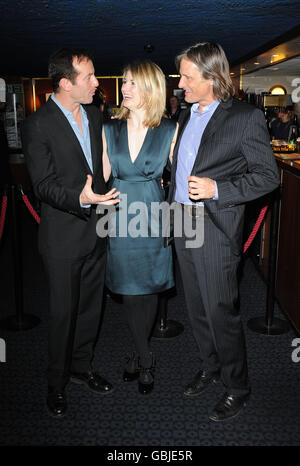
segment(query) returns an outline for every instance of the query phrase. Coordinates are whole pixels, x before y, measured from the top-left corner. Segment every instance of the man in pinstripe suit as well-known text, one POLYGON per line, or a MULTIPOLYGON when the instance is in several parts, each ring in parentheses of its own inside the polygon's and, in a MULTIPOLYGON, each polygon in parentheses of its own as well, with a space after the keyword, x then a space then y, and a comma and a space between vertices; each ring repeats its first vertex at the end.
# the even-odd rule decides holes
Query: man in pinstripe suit
POLYGON ((199 395, 213 382, 221 379, 225 387, 225 393, 209 416, 212 421, 222 421, 236 416, 249 399, 250 391, 244 335, 240 317, 236 304, 238 296, 237 269, 241 256, 243 222, 245 203, 274 190, 279 184, 278 172, 270 146, 268 133, 263 114, 259 109, 232 98, 233 90, 227 58, 221 46, 212 42, 203 42, 195 45, 181 53, 176 59, 181 77, 179 85, 185 92, 185 100, 193 105, 180 114, 178 137, 174 151, 169 199, 176 202, 176 206, 185 215, 192 216, 193 228, 197 228, 197 222, 204 222, 204 243, 202 247, 188 248, 185 236, 174 238, 176 251, 181 271, 188 311, 193 331, 200 353, 201 365, 193 380, 185 387, 184 394, 189 397, 199 395))

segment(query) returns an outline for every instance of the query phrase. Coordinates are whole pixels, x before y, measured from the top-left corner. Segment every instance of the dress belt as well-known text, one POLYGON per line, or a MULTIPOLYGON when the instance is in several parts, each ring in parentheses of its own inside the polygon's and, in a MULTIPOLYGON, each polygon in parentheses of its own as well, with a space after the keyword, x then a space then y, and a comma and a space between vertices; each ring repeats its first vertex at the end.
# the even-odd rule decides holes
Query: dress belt
POLYGON ((186 204, 178 203, 182 208, 182 209, 188 213, 188 215, 194 218, 196 218, 200 217, 204 214, 205 215, 209 215, 205 206, 201 206, 191 205, 186 204))
POLYGON ((156 181, 160 181, 161 179, 161 177, 146 178, 147 179, 137 180, 133 180, 123 179, 116 177, 114 177, 114 180, 124 181, 132 183, 136 183, 152 181, 154 180, 156 181))

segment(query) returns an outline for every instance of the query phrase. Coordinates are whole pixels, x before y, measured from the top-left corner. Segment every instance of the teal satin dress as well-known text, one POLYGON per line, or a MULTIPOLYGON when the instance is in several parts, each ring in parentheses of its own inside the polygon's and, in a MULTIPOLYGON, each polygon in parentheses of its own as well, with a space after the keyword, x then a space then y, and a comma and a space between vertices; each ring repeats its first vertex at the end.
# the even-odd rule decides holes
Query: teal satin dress
POLYGON ((170 288, 174 285, 172 257, 172 251, 170 246, 164 247, 161 230, 162 216, 158 208, 159 204, 164 201, 164 191, 161 185, 162 174, 168 158, 170 147, 176 128, 176 122, 163 118, 159 127, 147 131, 142 147, 135 161, 131 160, 128 143, 127 121, 123 120, 112 120, 104 124, 104 128, 107 145, 107 151, 112 170, 112 178, 111 187, 115 187, 120 193, 121 202, 111 215, 110 230, 107 256, 106 285, 113 293, 131 295, 154 294, 170 288))

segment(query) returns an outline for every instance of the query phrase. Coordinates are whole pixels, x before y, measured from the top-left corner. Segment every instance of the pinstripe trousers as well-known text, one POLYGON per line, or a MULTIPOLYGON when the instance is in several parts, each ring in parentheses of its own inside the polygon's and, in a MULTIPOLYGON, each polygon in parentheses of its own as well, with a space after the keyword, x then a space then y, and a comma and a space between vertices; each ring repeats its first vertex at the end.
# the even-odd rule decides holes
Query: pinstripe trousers
MULTIPOLYGON (((180 237, 174 238, 176 252, 182 277, 185 297, 193 334, 200 352, 201 368, 210 372, 220 371, 221 379, 228 393, 234 395, 243 395, 249 392, 250 388, 249 384, 245 341, 241 318, 237 304, 238 300, 238 290, 237 271, 241 256, 233 255, 228 238, 213 223, 207 214, 200 218, 192 218, 194 230, 197 226, 197 222, 204 221, 204 242, 202 247, 194 248, 187 248, 185 233, 180 237)), ((230 212, 226 211, 217 214, 228 216, 228 221, 231 221, 230 212)))

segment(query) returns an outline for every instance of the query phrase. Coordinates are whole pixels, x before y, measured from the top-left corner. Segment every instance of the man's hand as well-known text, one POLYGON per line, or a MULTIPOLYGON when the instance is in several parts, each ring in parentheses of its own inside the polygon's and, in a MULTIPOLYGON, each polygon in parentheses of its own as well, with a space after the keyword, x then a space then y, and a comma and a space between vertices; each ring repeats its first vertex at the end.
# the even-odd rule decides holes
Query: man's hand
POLYGON ((188 176, 188 184, 189 194, 189 198, 196 201, 202 199, 209 199, 214 197, 216 192, 215 188, 215 184, 214 180, 207 178, 202 178, 195 176, 188 176))
POLYGON ((80 195, 80 201, 82 205, 97 204, 111 205, 119 203, 121 199, 115 199, 120 193, 119 191, 115 192, 116 188, 114 188, 105 194, 103 195, 97 194, 93 192, 92 187, 92 176, 87 174, 87 180, 85 185, 80 195))

